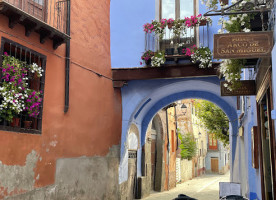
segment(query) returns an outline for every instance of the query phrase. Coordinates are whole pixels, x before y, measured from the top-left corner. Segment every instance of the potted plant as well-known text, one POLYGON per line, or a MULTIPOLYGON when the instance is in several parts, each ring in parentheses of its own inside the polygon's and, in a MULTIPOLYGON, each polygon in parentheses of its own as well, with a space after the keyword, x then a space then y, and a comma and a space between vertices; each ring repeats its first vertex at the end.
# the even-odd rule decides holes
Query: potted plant
POLYGON ((199 65, 199 68, 203 68, 212 67, 212 54, 209 48, 207 47, 200 47, 196 49, 195 49, 193 53, 192 52, 191 57, 192 63, 197 63, 198 61, 199 65))
POLYGON ((181 43, 179 45, 178 43, 178 48, 177 48, 179 56, 180 55, 181 55, 185 54, 186 48, 186 44, 185 43, 181 43))
POLYGON ((178 19, 174 21, 173 31, 174 37, 178 37, 179 35, 185 31, 185 26, 184 24, 185 20, 179 19, 178 19))
POLYGON ((42 100, 41 96, 41 92, 35 92, 36 95, 34 100, 31 99, 34 91, 33 89, 29 89, 28 80, 28 72, 32 74, 36 74, 36 76, 41 77, 44 70, 36 64, 29 65, 25 62, 19 60, 12 56, 10 56, 5 52, 3 56, 3 61, 1 69, 2 71, 2 85, 0 88, 0 97, 2 101, 0 103, 0 115, 1 119, 4 119, 9 122, 12 122, 12 125, 16 125, 18 120, 14 119, 21 113, 28 110, 30 107, 33 112, 28 114, 33 117, 36 117, 39 112, 39 105, 42 100), (29 103, 32 102, 32 105, 29 103))
POLYGON ((241 86, 239 81, 241 77, 241 70, 243 66, 244 62, 244 60, 238 59, 224 59, 220 65, 220 73, 224 76, 227 83, 224 84, 224 88, 225 87, 230 91, 234 90, 240 87, 241 86))
POLYGON ((162 63, 163 65, 165 62, 165 56, 163 51, 158 51, 156 52, 155 52, 153 57, 152 58, 151 66, 154 67, 160 67, 162 63))
POLYGON ((174 22, 175 20, 171 18, 170 17, 167 21, 167 23, 168 29, 172 29, 174 24, 174 22))
POLYGON ((152 58, 154 56, 154 52, 150 50, 149 50, 145 52, 144 52, 142 56, 141 57, 141 58, 145 63, 148 67, 149 65, 150 67, 152 58))
POLYGON ((197 46, 195 45, 190 46, 192 47, 186 48, 185 53, 186 56, 192 56, 190 55, 194 54, 194 52, 197 48, 197 46))
POLYGON ((163 38, 166 25, 166 19, 161 19, 160 22, 156 20, 152 21, 153 29, 153 30, 155 33, 155 34, 159 35, 160 40, 161 39, 163 38))

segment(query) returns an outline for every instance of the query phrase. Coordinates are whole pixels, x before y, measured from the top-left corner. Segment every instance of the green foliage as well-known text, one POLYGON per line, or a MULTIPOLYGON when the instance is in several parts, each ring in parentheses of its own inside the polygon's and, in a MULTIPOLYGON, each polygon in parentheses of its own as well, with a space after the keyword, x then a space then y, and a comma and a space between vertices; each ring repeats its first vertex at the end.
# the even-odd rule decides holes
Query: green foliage
POLYGON ((242 59, 226 59, 221 63, 220 68, 220 72, 225 76, 225 80, 229 83, 227 83, 223 86, 227 87, 230 91, 237 89, 241 87, 241 83, 239 81, 241 77, 241 72, 245 61, 242 59))
POLYGON ((198 109, 198 117, 206 128, 210 131, 210 132, 215 134, 215 138, 219 140, 224 143, 224 145, 230 144, 229 143, 229 122, 227 117, 225 113, 218 107, 214 104, 208 101, 196 101, 195 107, 198 109))
POLYGON ((184 134, 186 135, 181 135, 177 130, 179 138, 181 141, 180 147, 181 151, 181 157, 182 159, 186 159, 191 160, 196 154, 197 146, 196 148, 196 143, 193 138, 193 135, 190 133, 184 134))
POLYGON ((251 14, 237 14, 239 15, 234 14, 236 15, 231 15, 229 16, 229 20, 225 22, 225 28, 228 32, 232 33, 233 32, 246 32, 250 31, 250 20, 255 16, 251 14))

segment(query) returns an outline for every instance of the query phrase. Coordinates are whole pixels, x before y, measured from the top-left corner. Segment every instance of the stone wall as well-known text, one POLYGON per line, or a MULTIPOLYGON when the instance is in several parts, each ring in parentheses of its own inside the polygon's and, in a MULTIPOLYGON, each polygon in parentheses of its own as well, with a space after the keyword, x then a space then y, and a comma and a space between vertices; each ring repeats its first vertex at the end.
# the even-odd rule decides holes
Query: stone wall
POLYGON ((75 199, 82 200, 99 200, 104 199, 115 200, 119 199, 118 173, 119 159, 119 146, 113 146, 107 155, 105 156, 83 157, 59 159, 57 162, 55 182, 53 185, 36 189, 34 188, 29 192, 14 196, 6 197, 5 200, 71 200, 75 199))
POLYGON ((181 181, 183 182, 189 180, 193 178, 193 164, 192 160, 182 159, 181 162, 181 181))

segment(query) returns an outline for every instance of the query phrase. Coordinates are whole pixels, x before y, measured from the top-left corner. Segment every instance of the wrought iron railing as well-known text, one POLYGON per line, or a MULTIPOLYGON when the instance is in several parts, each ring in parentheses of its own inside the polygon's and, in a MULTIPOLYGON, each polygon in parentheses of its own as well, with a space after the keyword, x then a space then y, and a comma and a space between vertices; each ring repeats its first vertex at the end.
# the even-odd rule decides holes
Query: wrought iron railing
POLYGON ((159 34, 151 33, 145 33, 145 51, 150 50, 155 52, 157 51, 161 51, 165 52, 165 56, 168 57, 172 56, 182 57, 180 56, 185 57, 185 49, 188 48, 192 47, 193 45, 200 46, 209 46, 208 35, 208 23, 207 26, 198 26, 190 28, 186 28, 183 32, 181 32, 179 36, 175 36, 173 32, 173 30, 165 29, 165 31, 161 39, 159 34), (198 41, 196 40, 201 39, 198 41))
POLYGON ((60 31, 64 33, 66 33, 67 14, 70 1, 68 0, 2 0, 2 1, 10 4, 19 9, 40 20, 55 28, 60 31))
POLYGON ((161 39, 160 36, 153 33, 146 33, 145 38, 145 51, 150 50, 155 51, 153 52, 160 51, 164 51, 166 56, 167 55, 184 55, 183 50, 182 52, 183 47, 189 47, 193 45, 196 45, 196 41, 195 32, 194 28, 188 28, 182 33, 178 36, 176 36, 172 33, 174 32, 168 29, 166 30, 165 31, 164 35, 161 39))

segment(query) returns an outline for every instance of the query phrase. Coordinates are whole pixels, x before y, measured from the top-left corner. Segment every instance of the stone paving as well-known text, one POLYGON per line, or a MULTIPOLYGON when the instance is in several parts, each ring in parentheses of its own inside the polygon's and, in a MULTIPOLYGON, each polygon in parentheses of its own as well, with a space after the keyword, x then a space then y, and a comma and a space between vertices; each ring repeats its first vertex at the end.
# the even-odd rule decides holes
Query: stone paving
POLYGON ((213 174, 206 174, 201 176, 185 182, 181 184, 177 184, 176 188, 169 190, 171 191, 159 192, 154 192, 148 197, 143 199, 146 200, 171 200, 175 198, 180 194, 184 194, 199 200, 218 200, 219 198, 219 182, 229 182, 230 180, 230 175, 229 170, 225 175, 213 174))

